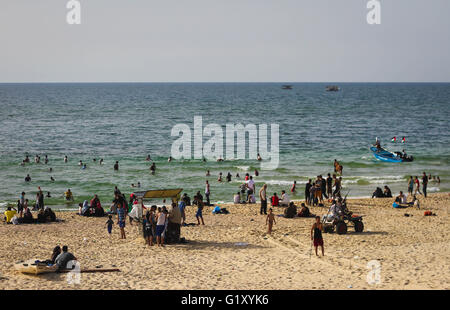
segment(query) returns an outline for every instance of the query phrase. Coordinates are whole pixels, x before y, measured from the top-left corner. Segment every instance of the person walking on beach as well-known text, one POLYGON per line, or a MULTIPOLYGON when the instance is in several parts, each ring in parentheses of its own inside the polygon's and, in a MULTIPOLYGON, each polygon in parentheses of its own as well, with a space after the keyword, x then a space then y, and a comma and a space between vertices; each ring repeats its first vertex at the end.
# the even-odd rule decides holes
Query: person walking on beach
POLYGON ((423 172, 422 183, 423 194, 426 199, 427 196, 427 185, 429 180, 425 172, 423 172))
POLYGON ((414 195, 417 195, 417 193, 422 194, 420 191, 420 182, 417 176, 414 177, 414 182, 416 187, 415 188, 414 195))
POLYGON ((210 204, 210 185, 208 181, 209 180, 206 180, 205 189, 206 205, 209 206, 210 204))
POLYGON ((123 204, 119 204, 117 208, 118 223, 120 230, 120 239, 126 239, 125 229, 126 219, 126 208, 123 204))
POLYGON ((109 215, 108 218, 107 222, 106 220, 106 224, 107 230, 109 235, 111 235, 113 226, 114 223, 112 219, 112 215, 109 215))
POLYGON ((322 235, 323 227, 321 222, 320 224, 320 218, 321 217, 317 216, 315 218, 315 222, 312 226, 311 231, 311 239, 313 243, 315 249, 315 253, 317 257, 318 255, 318 246, 321 246, 322 256, 324 256, 324 245, 322 235))
POLYGON ((260 213, 262 216, 263 212, 266 216, 267 214, 267 184, 264 184, 260 190, 259 193, 261 204, 260 213))
POLYGON ((412 176, 410 176, 408 183, 408 194, 411 195, 413 194, 414 181, 412 176))
POLYGON ((269 209, 269 214, 267 214, 266 221, 266 226, 268 226, 268 229, 267 234, 271 235, 273 226, 273 224, 276 224, 275 216, 274 216, 272 208, 269 209))
POLYGON ((203 206, 203 202, 201 201, 199 201, 197 205, 197 209, 196 216, 198 223, 198 225, 200 225, 200 221, 201 219, 201 224, 205 226, 202 214, 203 206))

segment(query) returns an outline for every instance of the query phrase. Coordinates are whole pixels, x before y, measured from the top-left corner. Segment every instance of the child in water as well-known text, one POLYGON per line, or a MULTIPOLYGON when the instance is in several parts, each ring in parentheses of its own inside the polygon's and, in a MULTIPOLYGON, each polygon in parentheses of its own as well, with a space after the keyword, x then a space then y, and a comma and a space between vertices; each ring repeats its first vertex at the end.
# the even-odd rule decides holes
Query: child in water
POLYGON ((273 213, 273 209, 271 208, 270 207, 269 212, 267 215, 266 221, 266 225, 268 225, 268 232, 266 232, 270 235, 272 232, 273 223, 274 224, 276 224, 275 217, 273 213))
POLYGON ((112 216, 110 215, 109 214, 108 219, 106 223, 108 234, 112 235, 111 234, 112 232, 112 228, 114 223, 112 219, 112 216))

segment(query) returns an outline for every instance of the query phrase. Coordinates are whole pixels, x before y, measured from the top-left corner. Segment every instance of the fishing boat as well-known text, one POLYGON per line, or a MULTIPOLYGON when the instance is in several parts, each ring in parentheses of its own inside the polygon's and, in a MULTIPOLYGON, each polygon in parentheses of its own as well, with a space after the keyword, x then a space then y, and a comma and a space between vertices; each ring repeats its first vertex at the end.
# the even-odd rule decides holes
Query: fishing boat
POLYGON ((292 85, 282 85, 282 87, 281 88, 285 90, 291 90, 292 89, 292 85))
POLYGON ((372 152, 375 158, 381 161, 388 162, 396 163, 405 162, 412 162, 414 157, 410 156, 405 156, 400 152, 391 152, 386 150, 382 148, 378 149, 377 147, 371 145, 370 149, 372 152))

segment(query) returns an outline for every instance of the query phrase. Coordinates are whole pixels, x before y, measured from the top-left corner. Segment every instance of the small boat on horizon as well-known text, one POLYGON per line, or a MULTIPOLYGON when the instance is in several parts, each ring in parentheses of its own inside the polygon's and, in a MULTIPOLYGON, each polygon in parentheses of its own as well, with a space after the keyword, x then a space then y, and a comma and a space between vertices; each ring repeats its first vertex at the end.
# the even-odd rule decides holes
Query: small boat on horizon
POLYGON ((282 85, 282 87, 281 88, 285 90, 291 90, 292 89, 292 85, 282 85))
POLYGON ((332 91, 336 92, 340 90, 340 89, 339 87, 335 85, 330 85, 332 86, 326 86, 326 91, 332 91))

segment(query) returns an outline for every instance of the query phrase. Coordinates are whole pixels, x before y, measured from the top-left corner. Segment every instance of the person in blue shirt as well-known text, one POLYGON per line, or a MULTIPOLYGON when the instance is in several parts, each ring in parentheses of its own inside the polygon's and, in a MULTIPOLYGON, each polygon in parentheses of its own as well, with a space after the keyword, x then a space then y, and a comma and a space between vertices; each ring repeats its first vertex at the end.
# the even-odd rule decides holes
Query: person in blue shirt
POLYGON ((179 203, 179 208, 181 213, 182 221, 181 225, 183 226, 187 225, 185 223, 185 218, 186 220, 185 213, 186 203, 183 198, 179 203))

